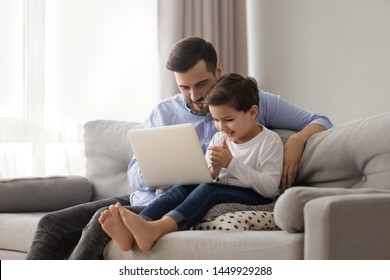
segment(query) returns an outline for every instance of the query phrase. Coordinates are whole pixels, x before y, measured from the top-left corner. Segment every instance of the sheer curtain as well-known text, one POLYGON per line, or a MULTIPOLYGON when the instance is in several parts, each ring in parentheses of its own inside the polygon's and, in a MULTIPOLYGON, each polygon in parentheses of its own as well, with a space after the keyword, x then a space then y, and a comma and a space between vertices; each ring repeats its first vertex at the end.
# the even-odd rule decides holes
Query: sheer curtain
POLYGON ((143 121, 157 101, 178 92, 172 73, 165 69, 166 59, 171 48, 177 40, 191 35, 200 36, 212 42, 216 48, 225 72, 238 72, 245 75, 247 71, 245 0, 146 0, 0 0, 0 35, 2 39, 0 50, 0 178, 76 174, 84 175, 82 128, 85 122, 96 119, 107 119, 143 121))
POLYGON ((160 73, 162 85, 162 97, 167 97, 179 92, 173 74, 165 69, 165 65, 170 50, 177 40, 190 36, 195 36, 202 37, 213 44, 216 49, 225 73, 236 72, 246 76, 248 71, 247 55, 246 0, 163 0, 158 2, 158 29, 160 64, 160 73))
POLYGON ((7 44, 0 44, 0 157, 0 178, 27 176, 43 176, 52 175, 85 174, 82 138, 83 126, 88 120, 105 119, 143 121, 159 98, 158 48, 157 41, 157 0, 140 1, 133 0, 3 0, 0 3, 0 34, 7 44))

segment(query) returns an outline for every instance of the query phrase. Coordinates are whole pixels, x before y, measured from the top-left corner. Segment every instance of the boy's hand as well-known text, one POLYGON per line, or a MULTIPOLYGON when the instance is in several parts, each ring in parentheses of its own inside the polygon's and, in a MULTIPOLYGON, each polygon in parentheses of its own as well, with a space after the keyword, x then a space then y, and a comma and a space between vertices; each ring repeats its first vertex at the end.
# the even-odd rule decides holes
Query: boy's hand
POLYGON ((226 168, 229 164, 233 157, 229 148, 226 143, 226 139, 224 139, 221 145, 222 146, 210 146, 209 149, 210 158, 211 166, 214 172, 218 174, 222 168, 226 168))

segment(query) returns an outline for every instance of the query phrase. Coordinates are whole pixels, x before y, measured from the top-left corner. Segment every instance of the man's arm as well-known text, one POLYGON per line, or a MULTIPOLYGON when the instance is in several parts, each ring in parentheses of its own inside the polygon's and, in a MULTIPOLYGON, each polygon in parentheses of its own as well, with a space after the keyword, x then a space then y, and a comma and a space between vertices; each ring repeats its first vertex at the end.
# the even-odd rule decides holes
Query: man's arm
POLYGON ((284 190, 292 185, 296 177, 300 161, 307 141, 313 134, 334 127, 328 118, 319 114, 300 108, 285 100, 279 96, 260 90, 260 102, 259 106, 260 110, 259 114, 258 121, 263 124, 268 128, 292 130, 297 132, 291 136, 284 146, 284 163, 281 184, 281 188, 284 190))
MULTIPOLYGON (((127 171, 127 175, 128 185, 133 189, 137 191, 153 191, 156 189, 148 187, 145 183, 137 161, 135 157, 135 155, 134 155, 129 163, 127 171)), ((160 116, 158 108, 158 106, 156 106, 152 111, 149 116, 145 121, 143 125, 143 129, 148 128, 159 126, 160 126, 159 122, 160 116)))
POLYGON ((326 130, 326 129, 323 125, 313 123, 306 126, 300 131, 296 133, 291 135, 287 142, 285 143, 284 147, 283 170, 281 183, 281 187, 283 191, 287 188, 291 187, 296 178, 300 161, 307 141, 313 134, 326 130))
POLYGON ((319 124, 328 129, 334 127, 328 118, 320 114, 303 109, 287 101, 280 96, 260 90, 260 100, 258 121, 268 128, 279 129, 285 129, 295 131, 300 131, 310 124, 319 124))
POLYGON ((144 191, 148 191, 152 189, 148 187, 145 184, 141 173, 137 162, 135 158, 136 157, 133 157, 128 166, 127 174, 128 182, 129 186, 133 188, 135 190, 144 191))

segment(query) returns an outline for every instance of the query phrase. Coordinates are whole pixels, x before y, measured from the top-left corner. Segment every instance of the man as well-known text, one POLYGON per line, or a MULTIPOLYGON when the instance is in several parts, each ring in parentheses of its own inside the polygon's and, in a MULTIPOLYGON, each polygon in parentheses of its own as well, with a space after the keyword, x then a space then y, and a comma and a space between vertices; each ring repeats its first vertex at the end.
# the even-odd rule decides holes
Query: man
MULTIPOLYGON (((129 198, 125 196, 97 201, 84 204, 47 214, 40 221, 27 259, 62 259, 67 257, 72 248, 76 246, 71 255, 70 259, 101 259, 103 255, 103 249, 110 239, 101 228, 98 219, 102 211, 112 204, 120 203, 137 213, 143 208, 138 206, 145 206, 157 199, 159 190, 145 185, 136 160, 134 159, 129 163, 128 174, 129 185, 136 189, 129 198)), ((145 122, 145 127, 150 127, 188 123, 193 123, 196 129, 204 152, 216 130, 212 118, 203 102, 205 96, 207 92, 223 74, 222 66, 219 62, 214 48, 211 43, 196 37, 189 37, 177 42, 171 52, 166 66, 168 70, 173 71, 177 83, 181 93, 161 101, 153 110, 149 117, 145 122)), ((304 110, 289 103, 278 96, 259 90, 260 100, 257 122, 269 128, 290 129, 298 132, 291 136, 285 145, 284 154, 284 164, 281 185, 282 191, 292 185, 295 179, 301 156, 306 142, 312 134, 331 128, 332 124, 326 117, 304 110)))

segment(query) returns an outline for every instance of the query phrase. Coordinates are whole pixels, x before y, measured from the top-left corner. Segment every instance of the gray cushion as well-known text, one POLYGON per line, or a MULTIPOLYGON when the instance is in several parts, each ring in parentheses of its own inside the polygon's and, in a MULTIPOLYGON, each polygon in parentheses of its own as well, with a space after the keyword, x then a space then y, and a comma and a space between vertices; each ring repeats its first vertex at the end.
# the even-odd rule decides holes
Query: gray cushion
POLYGON ((127 131, 134 128, 139 128, 143 126, 138 123, 121 121, 101 120, 87 122, 84 127, 84 138, 86 162, 86 175, 89 180, 94 186, 94 200, 123 195, 132 193, 132 189, 128 186, 127 179, 127 167, 133 155, 130 143, 127 137, 127 131))
POLYGON ((390 112, 384 113, 350 122, 344 125, 322 132, 315 134, 307 143, 300 164, 296 185, 321 187, 364 188, 379 188, 390 189, 390 112))
POLYGON ((68 176, 64 177, 27 178, 5 180, 0 180, 0 212, 5 212, 10 213, 15 212, 39 212, 59 210, 67 207, 91 201, 93 189, 91 184, 85 177, 77 176, 68 176))

